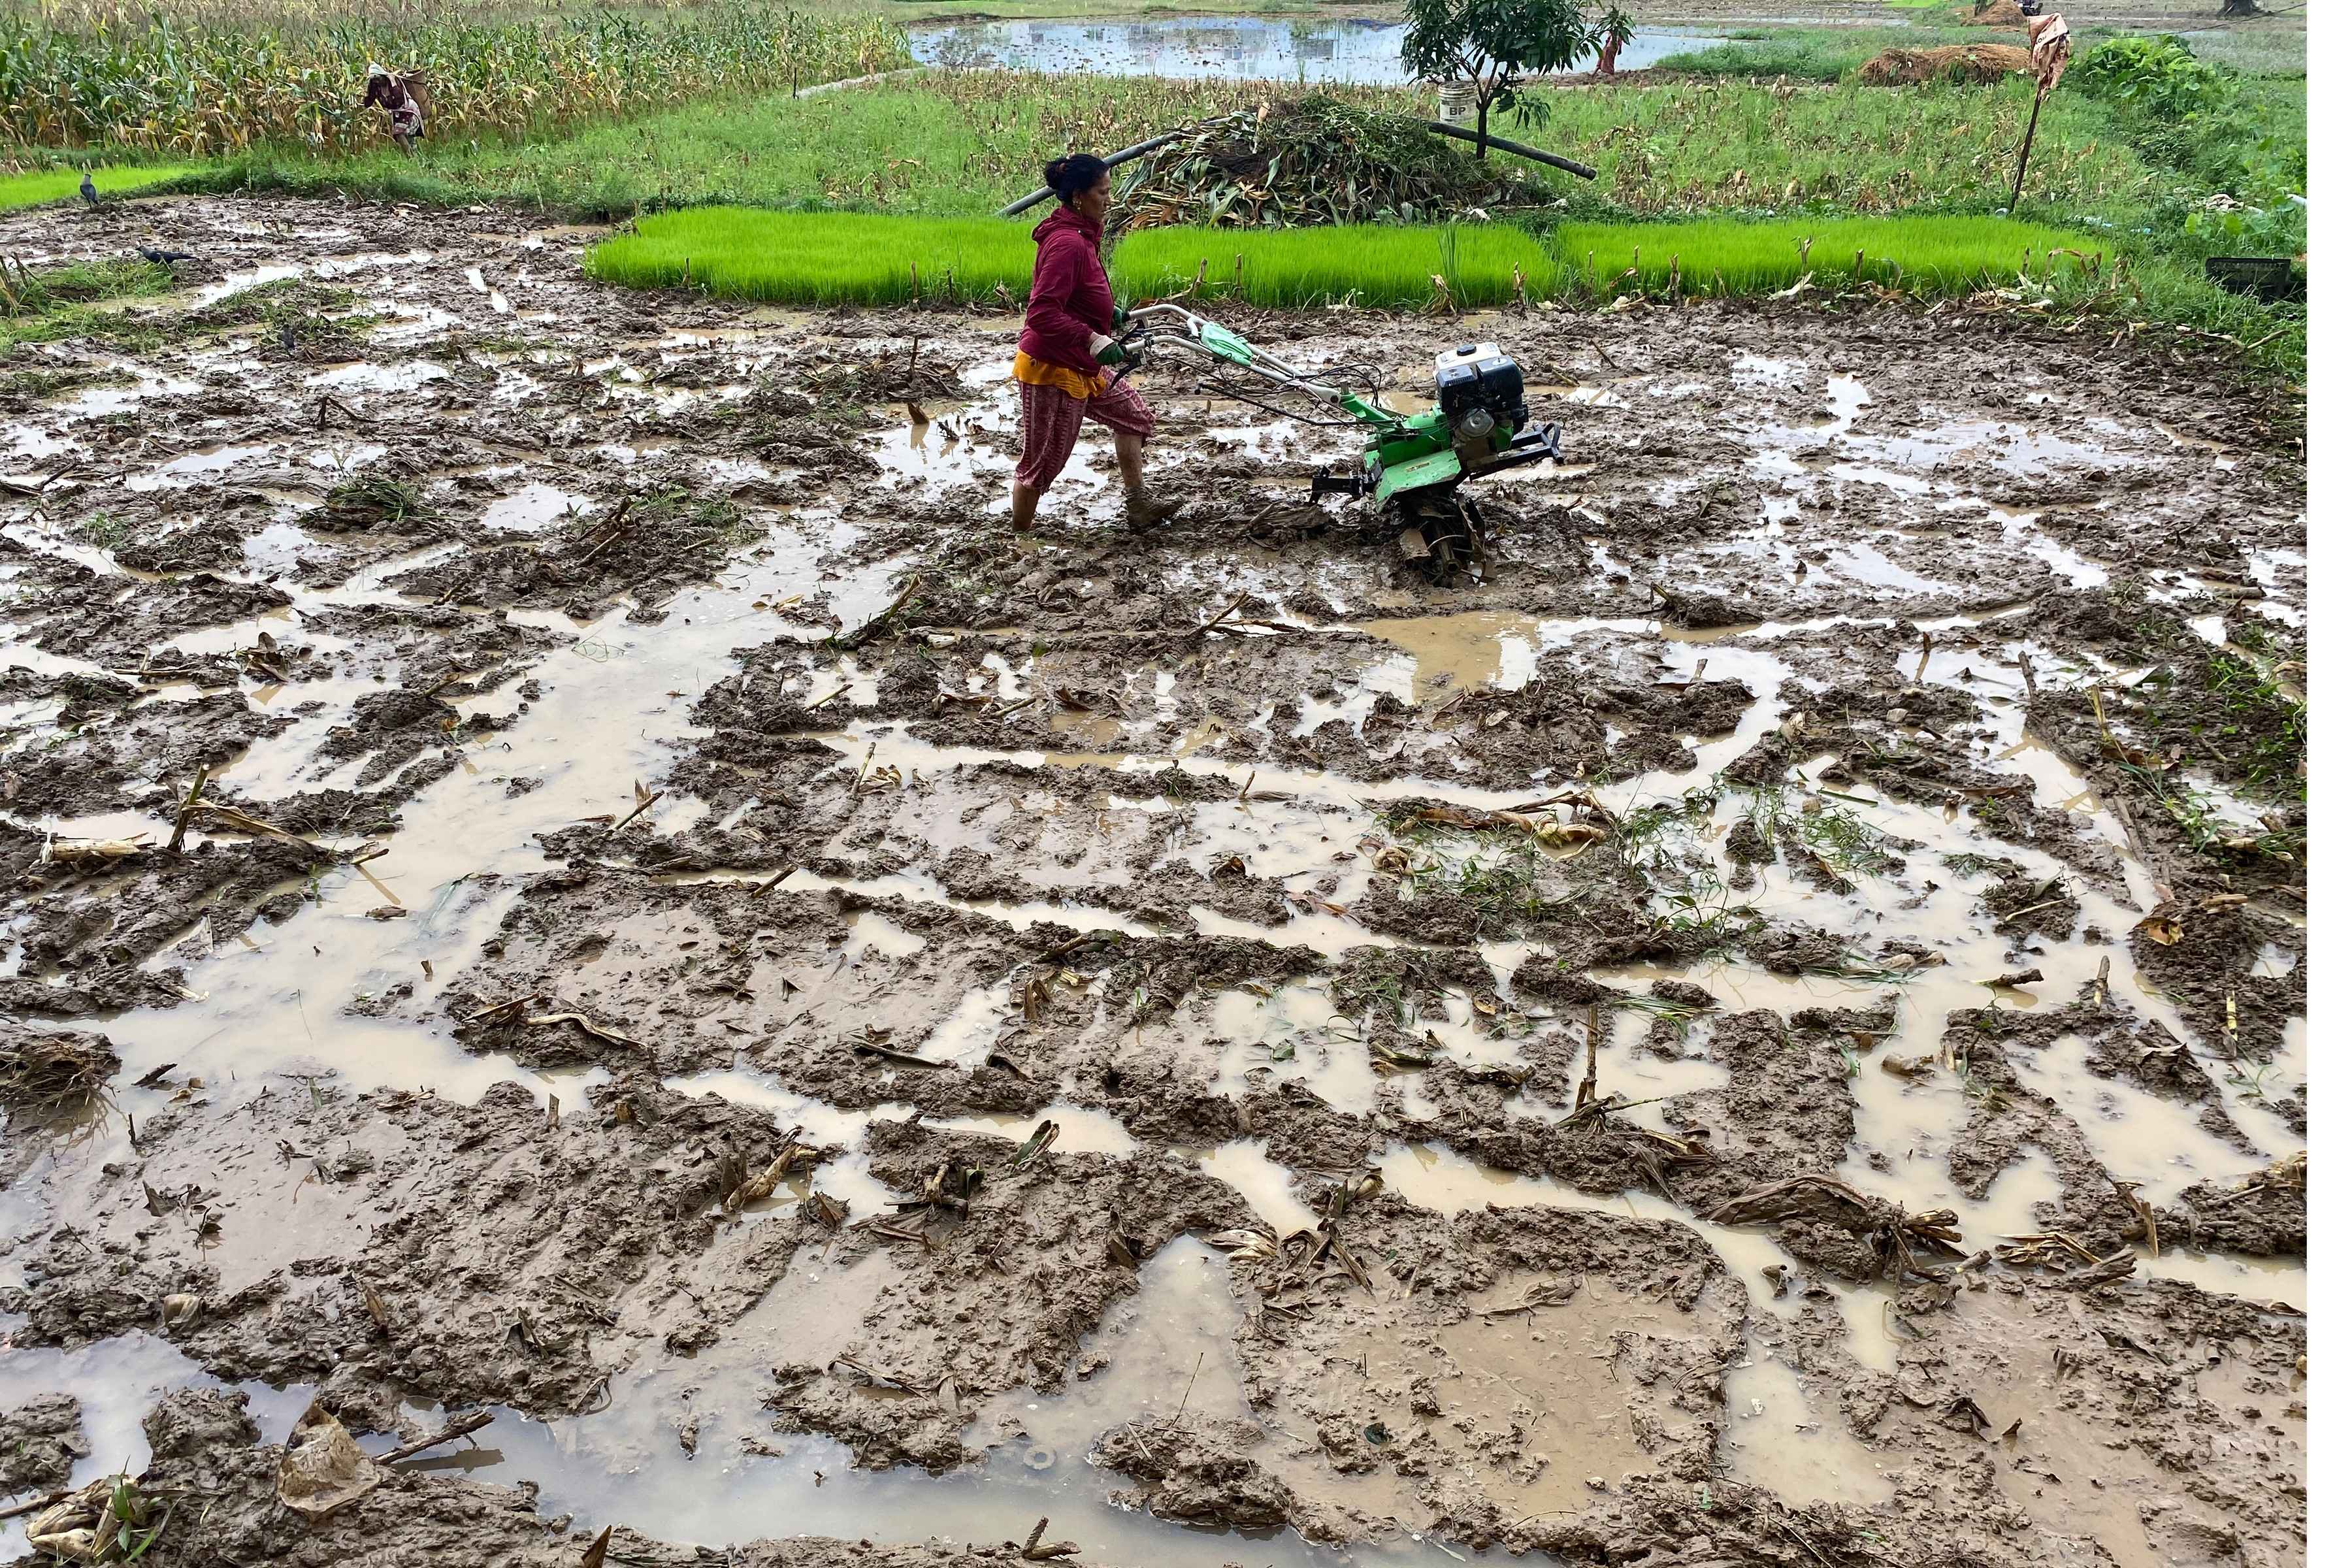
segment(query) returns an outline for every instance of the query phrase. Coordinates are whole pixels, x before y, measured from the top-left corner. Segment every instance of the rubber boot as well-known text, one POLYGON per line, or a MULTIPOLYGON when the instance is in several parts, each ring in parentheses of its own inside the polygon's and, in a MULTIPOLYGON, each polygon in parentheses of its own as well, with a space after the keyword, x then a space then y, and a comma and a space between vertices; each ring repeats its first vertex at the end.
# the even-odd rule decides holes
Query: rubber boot
POLYGON ((1129 530, 1139 532, 1146 531, 1176 517, 1182 504, 1175 500, 1154 499, 1147 489, 1136 488, 1126 491, 1125 518, 1129 530))

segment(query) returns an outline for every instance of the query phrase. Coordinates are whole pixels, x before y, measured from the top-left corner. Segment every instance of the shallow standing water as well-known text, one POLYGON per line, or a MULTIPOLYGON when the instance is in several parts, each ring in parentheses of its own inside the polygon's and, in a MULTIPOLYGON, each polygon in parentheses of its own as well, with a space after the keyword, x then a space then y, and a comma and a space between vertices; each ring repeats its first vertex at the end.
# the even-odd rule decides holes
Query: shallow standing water
MULTIPOLYGON (((1404 25, 1368 19, 1315 19, 1292 22, 1250 18, 1181 18, 1128 22, 1000 21, 912 30, 909 40, 916 60, 927 65, 1185 79, 1228 79, 1402 86, 1414 79, 1400 58, 1404 25)), ((1727 35, 1722 28, 1658 27, 1641 29, 1618 55, 1620 69, 1640 69, 1673 54, 1701 48, 1727 35)), ((1591 68, 1594 61, 1585 58, 1573 68, 1591 68)))

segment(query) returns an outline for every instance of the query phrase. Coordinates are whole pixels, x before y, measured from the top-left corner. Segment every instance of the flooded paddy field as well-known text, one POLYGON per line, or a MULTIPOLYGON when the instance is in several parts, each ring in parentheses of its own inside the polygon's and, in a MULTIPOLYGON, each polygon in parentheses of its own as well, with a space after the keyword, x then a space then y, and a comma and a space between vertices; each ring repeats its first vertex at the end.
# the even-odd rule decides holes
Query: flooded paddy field
POLYGON ((1089 1564, 1412 1564, 1505 1560, 2290 1565, 2305 1559, 2304 468, 2297 441, 2193 350, 1965 310, 1710 309, 1430 320, 1326 311, 1229 319, 1297 360, 1389 365, 1402 407, 1451 342, 1493 337, 1517 356, 1573 459, 1488 485, 1502 548, 1481 574, 1436 579, 1307 480, 1349 453, 1348 433, 1268 417, 1172 369, 1148 368, 1152 474, 1189 511, 1135 537, 1093 436, 1025 541, 1002 521, 1017 438, 1009 316, 779 312, 598 290, 579 277, 581 235, 517 215, 186 198, 0 219, 0 249, 37 265, 170 241, 184 290, 127 308, 124 331, 20 354, 0 395, 0 847, 8 879, 0 976, 0 1459, 12 1501, 128 1470, 176 1508, 152 1561, 577 1563, 604 1529, 612 1562, 904 1564, 1009 1561, 1066 1541, 1089 1564), (383 1454, 476 1411, 488 1424, 409 1458, 343 1466, 350 1498, 314 1521, 278 1500, 326 1421, 383 1454))

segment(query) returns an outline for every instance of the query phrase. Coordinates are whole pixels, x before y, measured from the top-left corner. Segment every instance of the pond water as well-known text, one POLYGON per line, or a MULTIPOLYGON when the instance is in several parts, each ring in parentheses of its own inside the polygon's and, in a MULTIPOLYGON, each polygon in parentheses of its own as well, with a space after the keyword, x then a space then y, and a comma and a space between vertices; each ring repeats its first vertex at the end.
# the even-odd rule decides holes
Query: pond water
MULTIPOLYGON (((928 65, 1192 79, 1222 78, 1395 85, 1413 79, 1399 57, 1404 30, 1400 22, 1348 18, 1286 21, 1248 18, 1185 18, 1134 22, 997 21, 915 31, 910 37, 914 57, 928 65)), ((1669 55, 1702 47, 1727 36, 1720 27, 1643 27, 1619 54, 1620 68, 1642 68, 1669 55)))

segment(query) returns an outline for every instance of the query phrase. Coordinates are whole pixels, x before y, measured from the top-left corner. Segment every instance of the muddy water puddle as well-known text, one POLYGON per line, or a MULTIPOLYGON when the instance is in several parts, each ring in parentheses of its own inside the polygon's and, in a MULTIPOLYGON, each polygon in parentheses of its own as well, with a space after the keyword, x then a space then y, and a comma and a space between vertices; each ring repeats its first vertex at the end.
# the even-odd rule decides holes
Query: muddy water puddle
MULTIPOLYGON (((183 1388, 234 1389, 246 1394, 255 1422, 273 1436, 289 1428, 312 1396, 310 1388, 275 1389, 263 1383, 227 1384, 210 1376, 165 1339, 139 1331, 68 1351, 5 1344, 6 1320, 0 1321, 0 1411, 15 1410, 35 1397, 63 1389, 72 1390, 82 1403, 82 1435, 90 1451, 75 1462, 69 1484, 79 1485, 122 1471, 136 1475, 145 1467, 151 1450, 142 1422, 160 1394, 183 1388)), ((26 1557, 17 1526, 0 1539, 0 1557, 26 1557)))
MULTIPOLYGON (((1250 1418, 1231 1345, 1243 1320, 1223 1260, 1197 1241, 1181 1241, 1150 1260, 1133 1297, 1109 1315, 1061 1393, 1009 1396, 968 1408, 967 1441, 986 1452, 981 1462, 948 1475, 860 1468, 847 1446, 826 1438, 780 1436, 771 1429, 755 1393, 765 1368, 716 1351, 614 1376, 607 1405, 593 1415, 542 1423, 495 1406, 491 1424, 459 1445, 402 1464, 413 1473, 537 1485, 541 1516, 567 1515, 592 1531, 612 1522, 684 1543, 720 1548, 743 1539, 816 1535, 888 1542, 1024 1542, 1041 1515, 1054 1521, 1053 1540, 1076 1539, 1087 1560, 1216 1567, 1234 1558, 1286 1568, 1393 1564, 1410 1568, 1486 1558, 1419 1542, 1402 1527, 1350 1547, 1311 1546, 1288 1531, 1190 1528, 1113 1500, 1119 1478, 1088 1462, 1094 1441, 1121 1426, 1250 1418)), ((163 1342, 136 1337, 78 1353, 19 1352, 0 1374, 0 1398, 100 1373, 110 1394, 96 1407, 90 1429, 136 1471, 146 1448, 136 1425, 153 1390, 221 1386, 163 1342)), ((740 1322, 743 1344, 792 1343, 795 1356, 820 1362, 848 1348, 861 1301, 878 1281, 878 1258, 845 1270, 809 1256, 740 1322)), ((245 1384, 265 1440, 289 1429, 312 1391, 245 1384)), ((441 1425, 439 1407, 413 1402, 405 1416, 421 1431, 441 1425)), ((393 1439, 376 1436, 362 1446, 381 1453, 393 1439)), ((112 1469, 93 1458, 84 1465, 94 1475, 112 1469)))

